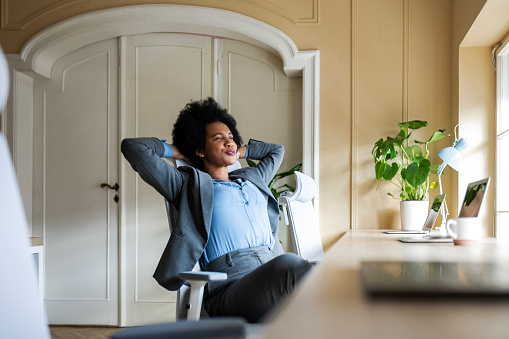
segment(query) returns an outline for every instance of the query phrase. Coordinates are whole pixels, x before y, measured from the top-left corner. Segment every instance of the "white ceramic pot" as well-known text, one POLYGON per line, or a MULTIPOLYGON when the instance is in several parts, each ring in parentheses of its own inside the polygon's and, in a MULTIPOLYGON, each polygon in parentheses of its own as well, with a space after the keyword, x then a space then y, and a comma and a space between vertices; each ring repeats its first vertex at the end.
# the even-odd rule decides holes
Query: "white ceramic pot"
POLYGON ((422 229, 428 214, 429 203, 426 199, 425 201, 400 201, 401 230, 418 230, 422 229))

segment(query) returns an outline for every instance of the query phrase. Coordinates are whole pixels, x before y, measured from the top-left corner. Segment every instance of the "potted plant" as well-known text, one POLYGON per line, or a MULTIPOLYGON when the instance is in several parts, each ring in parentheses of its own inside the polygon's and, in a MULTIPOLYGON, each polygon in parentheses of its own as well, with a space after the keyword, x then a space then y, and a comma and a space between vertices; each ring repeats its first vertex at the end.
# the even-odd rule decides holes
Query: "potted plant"
MULTIPOLYGON (((428 145, 449 135, 444 134, 445 129, 436 130, 427 141, 414 140, 415 145, 409 145, 410 137, 414 131, 427 126, 427 121, 415 120, 397 124, 401 131, 394 137, 380 138, 374 145, 372 152, 375 168, 376 179, 378 183, 377 189, 382 181, 386 181, 396 185, 400 189, 402 229, 421 229, 427 215, 428 205, 428 190, 435 187, 436 183, 430 183, 429 176, 431 172, 435 173, 439 165, 432 165, 428 159, 429 155, 428 145), (416 201, 421 203, 407 203, 416 201)), ((394 198, 398 198, 390 193, 386 193, 394 198)))
MULTIPOLYGON (((302 167, 302 163, 299 163, 289 170, 284 172, 280 172, 275 175, 271 181, 268 186, 277 201, 279 197, 284 191, 290 191, 294 192, 296 188, 288 184, 285 184, 275 187, 276 183, 281 179, 288 177, 294 174, 295 171, 299 171, 302 167)), ((245 159, 250 167, 254 167, 257 163, 250 159, 245 159)), ((281 210, 281 205, 280 208, 281 210)))

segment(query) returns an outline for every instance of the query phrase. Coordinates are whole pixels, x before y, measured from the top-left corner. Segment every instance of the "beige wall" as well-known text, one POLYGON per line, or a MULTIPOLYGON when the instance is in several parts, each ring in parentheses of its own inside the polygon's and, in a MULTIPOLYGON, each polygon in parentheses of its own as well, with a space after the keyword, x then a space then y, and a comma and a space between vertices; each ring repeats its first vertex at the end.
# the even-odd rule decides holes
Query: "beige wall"
MULTIPOLYGON (((299 50, 320 50, 320 216, 322 237, 326 247, 350 228, 392 228, 399 227, 397 202, 386 196, 386 186, 376 192, 373 180, 374 171, 370 154, 373 143, 378 139, 397 132, 396 122, 409 119, 427 120, 430 124, 422 138, 439 128, 446 128, 450 132, 458 118, 454 111, 458 96, 453 95, 457 87, 457 42, 461 40, 485 1, 469 1, 451 0, 200 0, 174 1, 168 0, 151 3, 170 3, 214 7, 240 13, 265 22, 286 33, 296 44, 299 50)), ((1 8, 0 42, 6 53, 18 53, 25 42, 38 31, 69 17, 86 12, 105 8, 142 3, 138 0, 0 0, 1 8)), ((452 191, 451 175, 448 170, 444 176, 445 192, 452 191)), ((449 145, 450 140, 435 145, 431 150, 433 154, 441 148, 449 145)))
POLYGON ((495 169, 496 91, 496 73, 493 66, 491 53, 494 46, 501 42, 509 32, 509 2, 505 0, 455 0, 454 5, 457 12, 464 14, 455 16, 455 41, 458 70, 454 79, 457 83, 454 103, 456 104, 453 117, 454 121, 468 125, 470 130, 469 141, 470 145, 465 154, 463 168, 468 168, 458 173, 457 178, 457 194, 461 200, 465 187, 468 182, 489 176, 493 179, 489 191, 487 203, 481 215, 486 235, 493 236, 495 183, 494 182, 495 169))
MULTIPOLYGON (((458 196, 463 199, 464 189, 469 182, 490 176, 493 180, 495 172, 495 142, 496 118, 495 114, 496 104, 495 100, 496 86, 495 72, 491 60, 491 47, 460 47, 460 82, 459 91, 460 95, 459 108, 459 121, 469 127, 469 145, 462 160, 462 168, 458 176, 458 196)), ((494 185, 492 181, 488 194, 488 198, 481 214, 485 233, 493 237, 494 185)))

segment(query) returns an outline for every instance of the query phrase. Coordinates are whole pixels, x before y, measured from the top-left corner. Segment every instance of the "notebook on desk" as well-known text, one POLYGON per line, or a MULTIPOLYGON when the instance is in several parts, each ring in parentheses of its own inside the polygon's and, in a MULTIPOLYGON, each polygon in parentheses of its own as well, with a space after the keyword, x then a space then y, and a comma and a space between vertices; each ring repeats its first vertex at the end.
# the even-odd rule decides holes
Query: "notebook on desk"
POLYGON ((425 234, 430 233, 437 218, 441 207, 445 198, 446 194, 440 194, 442 195, 437 195, 433 201, 432 205, 429 212, 424 224, 421 230, 402 230, 386 231, 385 234, 425 234))
MULTIPOLYGON (((460 210, 459 217, 478 217, 480 209, 484 200, 490 181, 489 176, 488 178, 473 182, 468 184, 463 202, 460 210)), ((409 243, 452 243, 453 239, 447 236, 431 235, 426 235, 422 237, 415 237, 398 239, 402 242, 409 243)))

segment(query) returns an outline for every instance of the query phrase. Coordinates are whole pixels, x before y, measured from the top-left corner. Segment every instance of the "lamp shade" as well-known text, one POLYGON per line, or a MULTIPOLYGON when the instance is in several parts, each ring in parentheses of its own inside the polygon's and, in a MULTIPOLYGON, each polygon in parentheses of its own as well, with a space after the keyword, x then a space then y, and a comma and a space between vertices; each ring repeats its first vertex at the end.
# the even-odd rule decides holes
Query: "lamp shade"
POLYGON ((445 148, 439 151, 437 154, 444 162, 446 164, 450 166, 455 170, 458 171, 460 167, 461 159, 462 154, 464 150, 468 145, 468 143, 464 137, 457 142, 454 146, 445 148))

